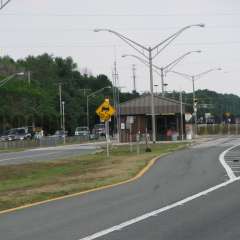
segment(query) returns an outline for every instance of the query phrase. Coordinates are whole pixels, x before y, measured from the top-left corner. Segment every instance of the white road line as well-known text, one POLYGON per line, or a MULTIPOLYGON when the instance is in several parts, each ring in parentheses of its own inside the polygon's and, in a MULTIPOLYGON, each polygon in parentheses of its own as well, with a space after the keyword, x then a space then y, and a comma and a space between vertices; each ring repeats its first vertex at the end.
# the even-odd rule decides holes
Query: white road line
POLYGON ((236 177, 230 166, 226 163, 225 159, 225 155, 231 150, 237 147, 238 146, 240 146, 238 145, 236 146, 234 146, 226 150, 222 153, 221 154, 219 157, 219 160, 223 167, 225 169, 230 180, 232 180, 236 179, 236 177))
POLYGON ((199 193, 172 204, 156 210, 145 214, 136 218, 134 218, 128 221, 124 222, 120 224, 104 230, 80 239, 78 240, 93 240, 98 238, 109 234, 115 231, 117 231, 144 220, 157 215, 164 212, 182 205, 200 197, 219 189, 228 185, 238 180, 240 180, 240 178, 236 178, 215 186, 199 193))
POLYGON ((42 154, 27 156, 26 156, 11 158, 1 159, 0 162, 8 161, 20 159, 31 158, 35 157, 46 156, 54 154, 56 154, 56 152, 50 152, 52 153, 42 154))
POLYGON ((229 180, 225 182, 215 186, 196 194, 179 201, 172 204, 156 210, 145 214, 122 223, 104 230, 100 231, 96 233, 77 240, 93 240, 98 238, 109 234, 115 231, 117 231, 144 220, 157 215, 164 212, 177 207, 194 200, 200 197, 217 190, 226 186, 236 181, 240 181, 240 177, 236 177, 232 170, 226 163, 224 158, 227 152, 231 150, 237 146, 235 146, 230 148, 225 151, 219 156, 219 160, 226 171, 229 178, 229 180))

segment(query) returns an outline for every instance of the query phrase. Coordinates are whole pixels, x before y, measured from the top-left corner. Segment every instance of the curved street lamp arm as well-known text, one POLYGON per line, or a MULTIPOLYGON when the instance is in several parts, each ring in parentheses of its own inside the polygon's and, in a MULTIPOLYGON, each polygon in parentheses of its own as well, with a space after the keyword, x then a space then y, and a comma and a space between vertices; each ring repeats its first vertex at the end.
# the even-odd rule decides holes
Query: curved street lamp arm
POLYGON ((166 71, 166 73, 170 71, 180 62, 187 56, 191 54, 192 53, 201 53, 201 50, 197 50, 193 51, 190 51, 184 54, 169 64, 165 67, 166 71))
POLYGON ((191 78, 195 77, 188 74, 183 73, 174 71, 169 71, 170 73, 174 73, 180 76, 181 76, 186 79, 191 80, 193 79, 191 78))
MULTIPOLYGON (((181 61, 188 55, 192 53, 193 52, 188 52, 184 54, 179 57, 173 61, 169 63, 169 64, 162 68, 165 70, 168 70, 169 67, 173 68, 175 66, 181 61)), ((171 70, 170 68, 169 71, 171 70)))
POLYGON ((102 88, 97 90, 98 91, 96 91, 92 93, 87 96, 87 99, 94 95, 95 95, 100 92, 107 88, 112 88, 110 86, 106 86, 102 88))
MULTIPOLYGON (((133 57, 137 59, 143 64, 148 67, 149 67, 149 63, 145 60, 135 55, 129 55, 125 54, 121 56, 124 57, 133 57)), ((161 72, 160 74, 156 69, 161 70, 161 68, 153 64, 153 71, 160 76, 161 76, 161 72)))
POLYGON ((125 36, 117 32, 110 29, 95 29, 94 31, 96 32, 105 31, 109 32, 115 35, 121 39, 125 42, 130 46, 135 49, 135 50, 146 58, 148 58, 148 55, 146 55, 143 51, 145 50, 145 51, 149 51, 150 50, 146 47, 142 45, 137 42, 132 40, 125 36), (144 50, 142 51, 138 49, 137 47, 142 48, 140 49, 144 50))
POLYGON ((149 62, 146 60, 136 55, 130 54, 124 54, 122 55, 123 59, 125 57, 132 57, 137 59, 142 63, 149 67, 149 62))
POLYGON ((182 28, 180 30, 173 34, 169 37, 152 48, 152 50, 157 50, 157 53, 152 57, 154 58, 168 46, 170 45, 172 41, 176 39, 182 32, 192 27, 203 27, 206 25, 202 24, 192 24, 194 25, 189 25, 182 28), (164 45, 161 49, 158 48, 161 46, 164 45))
POLYGON ((11 0, 8 0, 4 2, 5 1, 1 0, 0 10, 4 8, 11 0))
POLYGON ((194 76, 196 78, 194 79, 199 79, 203 76, 213 71, 221 70, 221 68, 214 68, 210 69, 201 73, 198 74, 194 76))

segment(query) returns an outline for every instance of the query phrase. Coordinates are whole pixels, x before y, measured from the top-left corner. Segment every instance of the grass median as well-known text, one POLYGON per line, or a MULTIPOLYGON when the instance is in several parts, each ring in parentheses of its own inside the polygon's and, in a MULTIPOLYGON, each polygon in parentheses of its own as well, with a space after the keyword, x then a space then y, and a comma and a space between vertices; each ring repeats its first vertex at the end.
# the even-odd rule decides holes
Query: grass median
POLYGON ((164 143, 151 146, 152 152, 145 152, 142 144, 140 154, 136 154, 136 146, 131 153, 128 146, 114 146, 111 150, 110 158, 106 159, 106 151, 94 154, 55 161, 45 162, 30 163, 19 165, 0 166, 0 211, 28 204, 46 200, 99 187, 117 183, 127 180, 135 176, 147 165, 152 158, 183 148, 188 144, 184 143, 164 143))

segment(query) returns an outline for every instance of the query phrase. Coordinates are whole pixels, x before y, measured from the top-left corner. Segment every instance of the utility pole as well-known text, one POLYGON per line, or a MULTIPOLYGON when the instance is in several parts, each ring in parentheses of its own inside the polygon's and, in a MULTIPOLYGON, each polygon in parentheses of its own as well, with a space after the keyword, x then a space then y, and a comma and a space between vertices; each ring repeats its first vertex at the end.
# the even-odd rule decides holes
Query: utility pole
POLYGON ((29 70, 27 73, 28 81, 29 86, 31 83, 31 72, 29 70))
POLYGON ((132 66, 133 80, 133 92, 136 93, 136 66, 134 63, 132 66))
POLYGON ((65 103, 66 102, 62 101, 62 127, 64 134, 64 145, 66 143, 66 139, 65 128, 65 103))
POLYGON ((63 116, 62 105, 63 107, 62 102, 62 84, 63 83, 59 82, 59 97, 60 111, 60 128, 63 129, 63 121, 62 114, 63 116))
POLYGON ((183 104, 182 95, 182 91, 180 91, 180 107, 181 121, 181 138, 182 142, 184 139, 184 135, 183 120, 183 104))
POLYGON ((118 142, 120 142, 120 124, 120 109, 119 104, 120 100, 119 91, 118 85, 119 87, 119 81, 117 69, 117 65, 116 58, 114 62, 113 79, 113 92, 114 106, 116 110, 115 120, 117 133, 118 142))

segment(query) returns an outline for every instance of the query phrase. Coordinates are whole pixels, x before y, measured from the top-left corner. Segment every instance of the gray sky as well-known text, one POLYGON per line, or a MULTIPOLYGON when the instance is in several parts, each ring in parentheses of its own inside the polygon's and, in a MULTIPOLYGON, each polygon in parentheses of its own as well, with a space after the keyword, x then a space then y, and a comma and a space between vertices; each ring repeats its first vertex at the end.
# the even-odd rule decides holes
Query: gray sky
MULTIPOLYGON (((149 90, 149 69, 133 58, 121 58, 121 54, 138 54, 115 36, 106 32, 94 33, 93 28, 111 28, 146 46, 157 44, 184 26, 199 23, 206 23, 206 28, 191 28, 183 33, 153 61, 156 65, 163 66, 186 52, 199 49, 204 51, 200 54, 191 54, 173 70, 191 74, 196 74, 215 67, 221 67, 225 70, 210 73, 196 82, 196 89, 209 89, 224 93, 234 93, 239 95, 240 83, 239 79, 240 71, 238 66, 240 61, 240 0, 170 0, 166 1, 158 0, 150 0, 146 1, 140 0, 86 0, 12 0, 0 13, 0 29, 1 33, 0 50, 0 55, 9 55, 14 58, 23 58, 30 54, 37 55, 45 52, 62 57, 72 56, 74 61, 78 63, 79 69, 87 68, 95 75, 102 73, 107 75, 111 79, 114 57, 116 51, 120 86, 126 87, 124 91, 133 89, 131 68, 132 64, 136 64, 137 84, 137 91, 149 90)), ((191 82, 173 74, 168 74, 166 80, 169 91, 181 89, 187 91, 192 91, 191 82)), ((154 75, 154 84, 159 84, 160 92, 160 81, 158 75, 154 75)))

